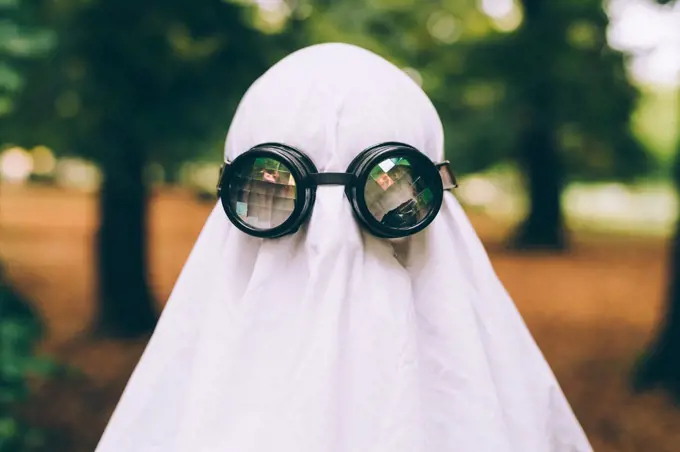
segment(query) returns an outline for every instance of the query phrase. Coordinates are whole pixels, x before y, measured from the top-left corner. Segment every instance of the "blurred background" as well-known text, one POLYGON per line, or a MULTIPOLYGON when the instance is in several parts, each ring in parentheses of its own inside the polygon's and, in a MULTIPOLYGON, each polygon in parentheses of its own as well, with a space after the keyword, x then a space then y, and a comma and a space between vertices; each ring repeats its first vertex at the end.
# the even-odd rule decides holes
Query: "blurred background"
POLYGON ((332 41, 352 42, 377 52, 399 66, 430 95, 446 128, 446 151, 462 184, 456 192, 488 249, 495 268, 517 304, 597 451, 680 451, 680 240, 676 228, 680 174, 680 1, 611 0, 0 0, 0 452, 92 452, 212 205, 224 138, 237 103, 250 83, 284 55, 309 44, 332 41))

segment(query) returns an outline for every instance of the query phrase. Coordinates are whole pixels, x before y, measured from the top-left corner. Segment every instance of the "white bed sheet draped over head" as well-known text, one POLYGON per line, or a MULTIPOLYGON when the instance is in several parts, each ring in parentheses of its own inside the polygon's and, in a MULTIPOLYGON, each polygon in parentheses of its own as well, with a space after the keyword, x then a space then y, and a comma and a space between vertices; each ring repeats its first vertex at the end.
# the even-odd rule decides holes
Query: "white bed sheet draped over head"
MULTIPOLYGON (((375 238, 358 227, 341 187, 320 187, 310 222, 294 235, 275 240, 251 238, 230 225, 219 203, 213 210, 181 274, 155 332, 122 397, 99 444, 97 452, 578 452, 592 450, 547 364, 494 271, 479 240, 454 196, 447 192, 441 212, 427 229, 409 239, 398 252, 389 241, 375 238)), ((225 159, 232 159, 256 144, 273 141, 294 145, 309 155, 321 171, 344 171, 353 157, 366 147, 389 140, 410 143, 436 161, 443 159, 443 134, 440 119, 425 93, 400 70, 371 52, 344 44, 325 44, 302 49, 279 62, 252 85, 239 106, 226 141, 225 159)))

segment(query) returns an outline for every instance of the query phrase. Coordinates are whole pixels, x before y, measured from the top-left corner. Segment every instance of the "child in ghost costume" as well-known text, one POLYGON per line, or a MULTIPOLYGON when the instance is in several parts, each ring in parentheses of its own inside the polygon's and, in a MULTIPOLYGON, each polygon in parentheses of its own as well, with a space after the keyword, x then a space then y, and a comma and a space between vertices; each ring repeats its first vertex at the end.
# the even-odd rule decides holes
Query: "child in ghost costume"
POLYGON ((154 333, 95 452, 586 452, 592 449, 550 369, 494 271, 479 240, 457 200, 448 190, 446 178, 432 180, 442 167, 444 136, 438 113, 422 90, 398 68, 368 51, 345 44, 321 44, 297 51, 275 65, 251 86, 240 103, 225 141, 228 180, 188 259, 154 333), (395 174, 398 158, 380 160, 382 170, 347 171, 363 150, 387 147, 406 164, 395 174), (402 187, 380 201, 376 193, 392 186, 402 187), (398 206, 394 225, 383 221, 391 207, 398 206), (399 215, 409 201, 411 217, 399 215), (429 181, 419 188, 414 181, 422 176, 429 181), (273 189, 268 192, 257 190, 262 183, 273 189), (402 230, 405 221, 409 234, 389 233, 402 230))

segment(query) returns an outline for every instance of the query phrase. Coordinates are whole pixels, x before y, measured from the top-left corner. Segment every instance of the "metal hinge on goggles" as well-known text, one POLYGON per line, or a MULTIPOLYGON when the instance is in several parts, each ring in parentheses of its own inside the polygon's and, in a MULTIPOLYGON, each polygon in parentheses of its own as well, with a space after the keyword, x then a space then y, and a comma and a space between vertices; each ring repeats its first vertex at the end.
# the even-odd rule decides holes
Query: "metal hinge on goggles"
POLYGON ((320 185, 343 185, 356 218, 362 226, 375 236, 383 238, 395 238, 408 236, 425 228, 434 220, 442 205, 444 191, 458 186, 448 161, 434 163, 425 155, 410 145, 396 142, 389 142, 373 146, 361 152, 350 164, 345 173, 324 172, 320 174, 311 159, 298 149, 279 143, 265 143, 256 146, 221 167, 217 192, 227 216, 236 227, 250 235, 258 237, 275 238, 296 232, 310 216, 316 197, 316 188, 320 185))

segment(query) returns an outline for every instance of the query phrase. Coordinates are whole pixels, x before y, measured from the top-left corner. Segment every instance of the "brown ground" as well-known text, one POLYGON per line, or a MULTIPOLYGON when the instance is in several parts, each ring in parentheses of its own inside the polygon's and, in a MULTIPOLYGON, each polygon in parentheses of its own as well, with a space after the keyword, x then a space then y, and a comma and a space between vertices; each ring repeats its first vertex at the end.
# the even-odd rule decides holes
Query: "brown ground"
MULTIPOLYGON (((478 215, 472 220, 487 243, 494 265, 519 307, 597 451, 680 452, 680 412, 659 395, 632 396, 626 386, 632 362, 646 342, 660 312, 663 295, 665 251, 662 241, 608 236, 579 235, 574 251, 566 256, 511 254, 496 245, 506 229, 478 215)), ((46 188, 22 188, 3 186, 0 192, 0 249, 11 277, 20 291, 37 305, 51 332, 43 348, 63 361, 81 368, 83 376, 40 386, 29 408, 31 417, 56 431, 49 452, 92 452, 145 342, 95 341, 82 334, 92 315, 93 297, 91 240, 96 218, 96 203, 92 196, 46 188)), ((152 206, 151 256, 153 285, 159 301, 166 298, 211 207, 177 191, 157 195, 152 206)))

